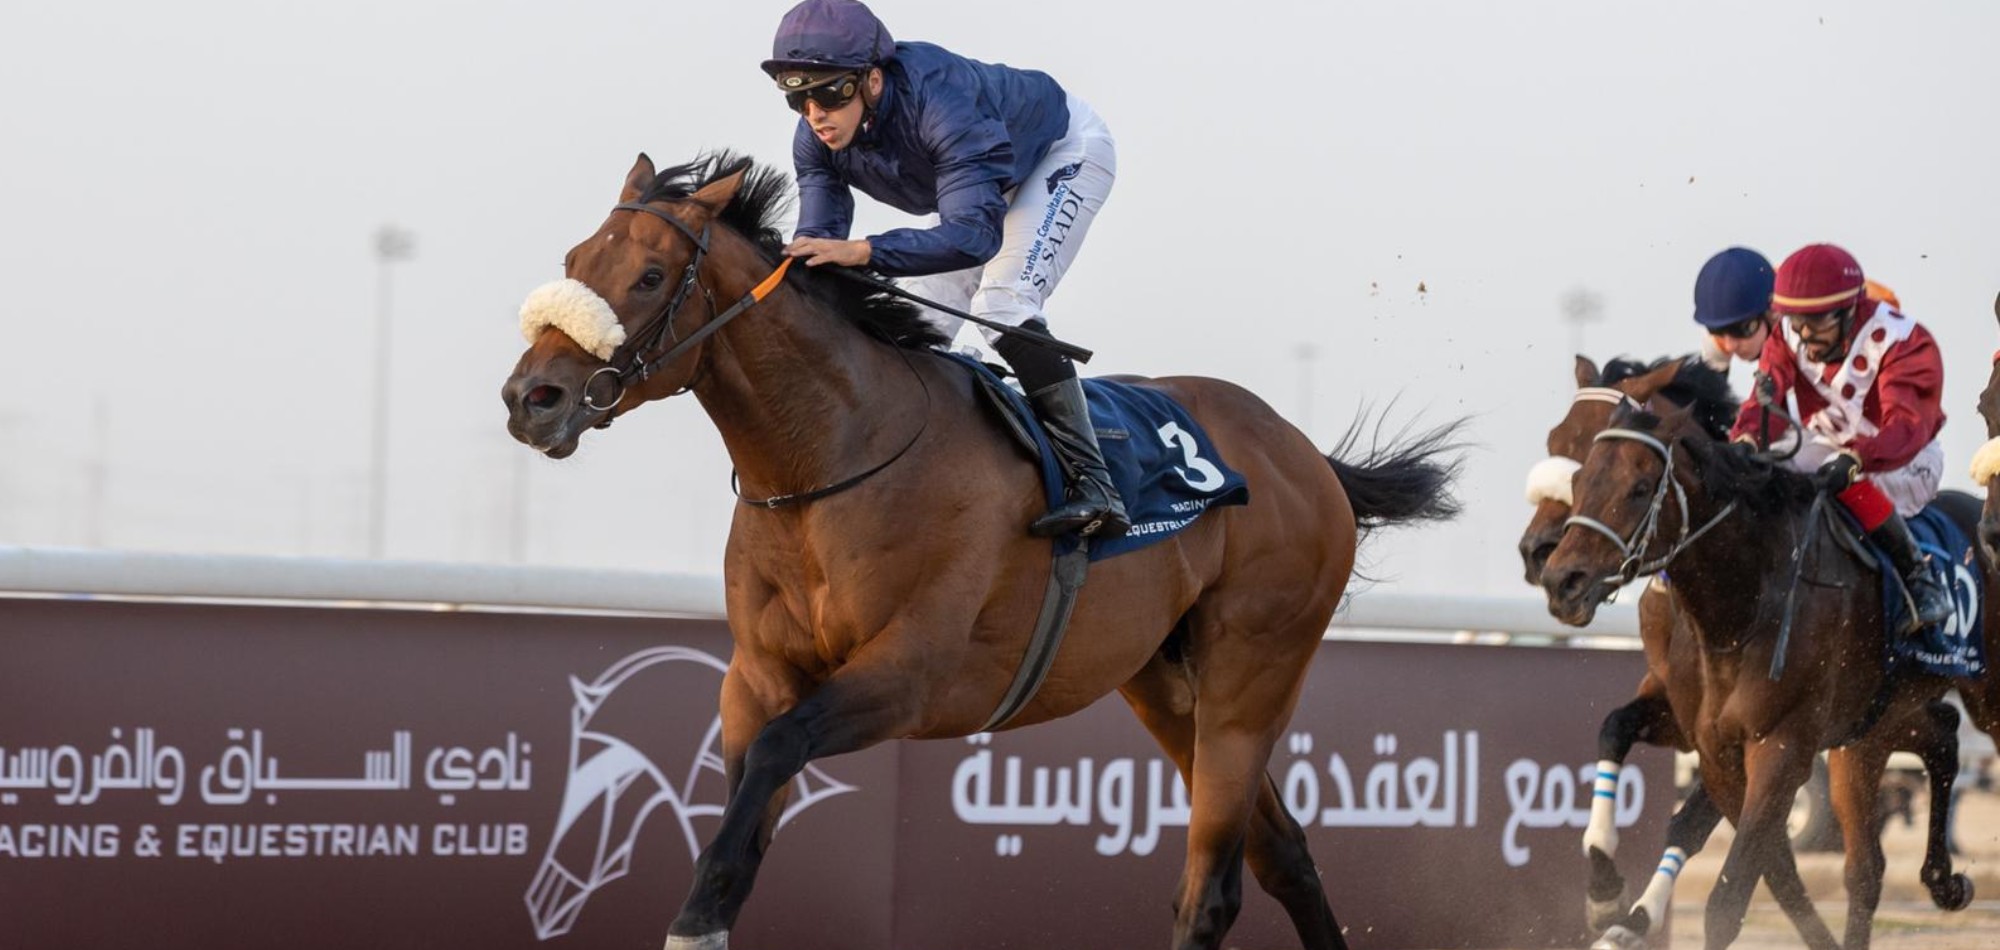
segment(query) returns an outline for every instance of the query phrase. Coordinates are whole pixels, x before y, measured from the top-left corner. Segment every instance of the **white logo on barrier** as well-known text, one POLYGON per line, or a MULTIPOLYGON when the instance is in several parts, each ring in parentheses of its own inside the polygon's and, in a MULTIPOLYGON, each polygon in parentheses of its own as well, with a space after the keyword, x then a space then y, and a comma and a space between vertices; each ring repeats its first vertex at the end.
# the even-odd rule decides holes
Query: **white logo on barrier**
MULTIPOLYGON (((543 859, 524 896, 539 939, 544 940, 569 932, 592 892, 629 872, 635 839, 654 810, 664 805, 683 835, 691 861, 699 855, 701 843, 693 820, 723 814, 726 796, 724 767, 719 747, 721 723, 719 715, 708 725, 694 758, 680 775, 671 773, 683 763, 658 761, 642 749, 638 738, 616 735, 592 723, 612 693, 643 671, 671 669, 666 664, 693 664, 711 669, 720 677, 727 663, 696 649, 668 646, 639 651, 616 662, 590 684, 571 677, 574 698, 569 765, 561 807, 543 859)), ((794 779, 792 794, 779 822, 780 827, 820 800, 858 790, 810 764, 794 779)))

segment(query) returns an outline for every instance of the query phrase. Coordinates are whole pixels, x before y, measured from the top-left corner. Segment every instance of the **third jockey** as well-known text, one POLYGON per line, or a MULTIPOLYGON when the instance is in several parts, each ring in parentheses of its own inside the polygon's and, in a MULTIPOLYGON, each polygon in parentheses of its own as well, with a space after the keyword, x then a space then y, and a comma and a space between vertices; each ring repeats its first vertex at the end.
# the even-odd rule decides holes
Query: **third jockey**
MULTIPOLYGON (((1942 473, 1942 450, 1936 438, 1945 419, 1941 404, 1943 370, 1939 348, 1930 332, 1889 303, 1868 298, 1862 267, 1847 251, 1830 244, 1814 244, 1795 252, 1776 270, 1771 313, 1782 321, 1763 346, 1758 369, 1776 383, 1778 399, 1793 396, 1808 439, 1791 464, 1802 471, 1812 470, 1892 560, 1910 596, 1916 616, 1903 632, 1942 621, 1953 609, 1946 593, 1924 566, 1924 557, 1903 518, 1917 513, 1938 494, 1942 473)), ((1763 414, 1755 393, 1744 402, 1731 437, 1745 440, 1759 432, 1763 414)))
MULTIPOLYGON (((787 253, 811 265, 867 266, 886 276, 929 277, 910 288, 939 302, 1000 323, 1046 330, 1043 306, 1068 269, 1116 178, 1115 146, 1107 126, 1088 105, 1041 72, 977 62, 924 42, 895 42, 886 27, 858 0, 804 0, 785 15, 775 35, 773 58, 761 64, 799 115, 792 153, 801 196, 798 226, 787 253), (851 241, 854 189, 910 214, 937 216, 931 228, 898 228, 851 241)), ((1055 445, 1069 484, 1067 502, 1038 519, 1029 530, 1042 536, 1077 532, 1107 538, 1124 534, 1131 524, 1102 458, 1082 387, 1069 358, 1031 342, 988 330, 988 340, 1013 369, 1055 445)), ((952 335, 960 320, 940 320, 952 335)))

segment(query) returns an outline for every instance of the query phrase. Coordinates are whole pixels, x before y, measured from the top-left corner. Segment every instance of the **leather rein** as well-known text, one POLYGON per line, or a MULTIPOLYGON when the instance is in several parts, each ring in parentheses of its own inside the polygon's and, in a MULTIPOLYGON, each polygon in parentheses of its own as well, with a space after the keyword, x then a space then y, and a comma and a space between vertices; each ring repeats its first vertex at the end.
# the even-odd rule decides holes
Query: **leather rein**
MULTIPOLYGON (((769 295, 783 281, 794 259, 786 256, 770 275, 721 313, 716 313, 713 294, 698 282, 699 270, 709 251, 709 225, 705 223, 700 234, 660 208, 645 203, 627 202, 615 205, 613 210, 650 214, 666 222, 691 242, 695 249, 675 291, 665 306, 630 336, 613 358, 586 379, 580 401, 585 408, 607 414, 594 428, 606 428, 622 413, 617 407, 634 381, 642 383, 769 295), (706 300, 713 318, 683 339, 674 327, 679 310, 697 288, 706 300), (608 402, 600 405, 591 395, 592 384, 603 375, 610 375, 618 389, 608 402), (664 338, 673 344, 650 359, 644 355, 662 344, 664 338)), ((911 371, 923 388, 927 407, 917 432, 890 458, 856 475, 817 489, 753 499, 742 494, 736 473, 731 474, 731 491, 744 504, 769 510, 816 500, 850 489, 898 461, 914 446, 928 428, 930 393, 922 375, 911 365, 911 371)), ((706 371, 705 361, 683 386, 665 395, 669 397, 691 391, 706 371)), ((908 355, 899 348, 906 365, 910 365, 908 355)))

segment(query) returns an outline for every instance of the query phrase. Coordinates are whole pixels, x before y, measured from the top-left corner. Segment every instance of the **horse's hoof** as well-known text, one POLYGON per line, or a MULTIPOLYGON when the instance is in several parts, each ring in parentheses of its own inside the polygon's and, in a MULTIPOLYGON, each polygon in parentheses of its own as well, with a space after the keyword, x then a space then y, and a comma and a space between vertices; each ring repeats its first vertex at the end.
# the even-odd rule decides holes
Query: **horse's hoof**
POLYGON ((1933 900, 1940 909, 1950 912, 1963 910, 1971 904, 1974 896, 1974 882, 1964 873, 1954 873, 1944 886, 1933 890, 1933 900))
POLYGON ((1646 943, 1645 936, 1620 925, 1613 927, 1607 931, 1591 946, 1590 950, 1643 950, 1646 943))
POLYGON ((698 936, 686 936, 670 935, 666 941, 664 950, 728 950, 728 933, 724 931, 698 936))

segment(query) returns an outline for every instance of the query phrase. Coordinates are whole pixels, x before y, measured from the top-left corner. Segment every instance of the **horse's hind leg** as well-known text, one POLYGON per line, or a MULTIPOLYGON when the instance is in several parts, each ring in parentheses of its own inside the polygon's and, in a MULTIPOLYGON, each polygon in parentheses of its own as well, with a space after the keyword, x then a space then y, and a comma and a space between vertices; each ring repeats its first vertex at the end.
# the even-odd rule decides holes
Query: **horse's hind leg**
MULTIPOLYGON (((1284 807, 1274 784, 1265 774, 1247 833, 1246 858, 1261 887, 1282 905, 1295 926, 1304 950, 1343 950, 1347 947, 1308 849, 1304 832, 1284 807)), ((1184 781, 1192 785, 1195 732, 1192 691, 1183 665, 1157 657, 1121 691, 1137 716, 1180 770, 1184 781)))
POLYGON ((1971 902, 1973 890, 1970 879, 1962 873, 1954 873, 1948 845, 1948 835, 1952 794, 1959 767, 1957 733, 1961 718, 1957 709, 1943 701, 1933 701, 1920 713, 1922 731, 1913 730, 1927 774, 1930 802, 1926 854, 1920 877, 1937 907, 1949 911, 1962 910, 1971 902))
MULTIPOLYGON (((1175 950, 1217 950, 1240 908, 1240 894, 1231 886, 1249 834, 1258 823, 1259 798, 1271 793, 1266 772, 1272 748, 1288 720, 1332 606, 1324 614, 1287 604, 1285 616, 1261 627, 1246 603, 1200 605, 1191 616, 1189 654, 1195 670, 1195 737, 1188 849, 1175 929, 1175 950)), ((1259 850, 1254 863, 1260 876, 1283 882, 1281 893, 1304 893, 1304 885, 1292 877, 1304 860, 1303 834, 1290 825, 1288 817, 1281 823, 1272 819, 1265 843, 1286 840, 1288 844, 1259 850)), ((1328 911, 1325 924, 1336 938, 1339 932, 1328 911)))
POLYGON ((1248 861, 1262 888, 1284 906, 1298 933, 1304 950, 1345 950, 1346 944, 1339 924, 1332 911, 1316 866, 1308 850, 1305 833, 1281 800, 1275 784, 1266 774, 1249 835, 1248 861))

